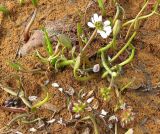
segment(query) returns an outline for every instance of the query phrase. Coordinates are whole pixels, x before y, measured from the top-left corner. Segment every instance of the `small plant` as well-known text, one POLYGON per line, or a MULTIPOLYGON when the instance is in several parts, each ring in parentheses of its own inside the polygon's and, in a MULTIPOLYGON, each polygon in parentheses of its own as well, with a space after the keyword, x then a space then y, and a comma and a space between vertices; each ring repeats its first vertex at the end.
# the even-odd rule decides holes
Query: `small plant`
POLYGON ((101 95, 104 100, 105 101, 109 101, 111 97, 111 93, 112 89, 110 88, 101 88, 100 91, 101 95))
POLYGON ((38 5, 38 0, 31 0, 33 5, 33 6, 37 7, 38 5))
POLYGON ((74 103, 73 110, 73 112, 78 113, 83 112, 85 110, 86 106, 86 104, 81 102, 77 103, 74 103))
POLYGON ((9 11, 5 6, 1 5, 0 6, 0 12, 1 12, 6 15, 9 15, 9 11))
POLYGON ((55 48, 55 50, 53 50, 53 47, 48 34, 47 30, 44 27, 42 30, 44 34, 45 42, 45 48, 48 54, 48 58, 43 57, 38 51, 36 51, 36 55, 42 62, 47 64, 51 67, 54 67, 58 72, 58 69, 66 66, 74 64, 74 59, 70 60, 67 60, 67 59, 64 54, 65 50, 70 49, 72 46, 70 39, 65 35, 64 34, 56 35, 57 37, 57 44, 55 48))
POLYGON ((8 62, 8 65, 14 69, 18 72, 27 73, 31 73, 38 72, 42 71, 40 68, 31 70, 26 68, 22 65, 19 63, 15 61, 13 62, 8 62))
POLYGON ((130 107, 128 107, 122 111, 120 117, 120 122, 122 127, 124 127, 130 123, 134 120, 134 113, 132 112, 132 108, 130 107))
POLYGON ((25 4, 25 0, 19 0, 20 5, 21 5, 25 4))

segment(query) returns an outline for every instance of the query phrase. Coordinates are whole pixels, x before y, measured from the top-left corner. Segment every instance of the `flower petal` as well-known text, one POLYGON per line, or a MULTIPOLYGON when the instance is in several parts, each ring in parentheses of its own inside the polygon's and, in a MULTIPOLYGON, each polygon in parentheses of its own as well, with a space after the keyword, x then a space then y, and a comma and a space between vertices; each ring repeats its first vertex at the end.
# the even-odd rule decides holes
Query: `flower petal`
POLYGON ((106 33, 108 37, 112 31, 111 26, 106 26, 108 27, 104 27, 104 30, 106 33))
POLYGON ((89 22, 87 24, 90 28, 94 28, 95 26, 93 23, 89 22))
POLYGON ((95 22, 98 22, 99 20, 98 14, 96 12, 93 16, 95 22))
POLYGON ((101 15, 98 17, 98 21, 101 22, 102 22, 102 16, 101 15))
POLYGON ((93 17, 91 17, 91 20, 94 25, 95 21, 93 17))
POLYGON ((108 20, 107 19, 104 23, 104 26, 107 26, 111 24, 112 23, 108 20))
POLYGON ((103 38, 107 38, 108 36, 105 31, 101 31, 99 30, 97 31, 102 37, 103 38))

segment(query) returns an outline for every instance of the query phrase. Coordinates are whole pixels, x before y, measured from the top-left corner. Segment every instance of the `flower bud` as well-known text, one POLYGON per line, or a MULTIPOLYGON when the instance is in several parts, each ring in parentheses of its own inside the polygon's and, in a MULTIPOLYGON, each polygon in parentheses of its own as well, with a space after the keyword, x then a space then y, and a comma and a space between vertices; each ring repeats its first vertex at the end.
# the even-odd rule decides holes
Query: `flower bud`
POLYGON ((121 25, 121 21, 120 20, 116 20, 115 24, 113 28, 113 37, 116 37, 120 31, 121 25))

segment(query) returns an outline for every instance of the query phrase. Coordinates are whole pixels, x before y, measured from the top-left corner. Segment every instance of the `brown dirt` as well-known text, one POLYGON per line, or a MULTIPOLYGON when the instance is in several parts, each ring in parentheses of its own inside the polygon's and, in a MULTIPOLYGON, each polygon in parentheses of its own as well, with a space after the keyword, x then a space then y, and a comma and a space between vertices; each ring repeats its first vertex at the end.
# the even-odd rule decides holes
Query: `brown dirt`
MULTIPOLYGON (((127 65, 124 69, 125 74, 120 77, 117 81, 120 86, 121 86, 134 79, 132 86, 124 95, 124 99, 129 105, 133 107, 134 112, 136 113, 135 118, 135 122, 131 126, 134 130, 136 134, 160 134, 160 94, 158 84, 160 85, 160 23, 160 17, 155 15, 150 18, 142 23, 141 27, 137 36, 133 43, 136 48, 136 57, 131 65, 127 65), (146 92, 140 91, 150 87, 150 81, 153 87, 150 92, 146 92), (146 118, 146 122, 142 123, 146 118)), ((29 17, 34 9, 29 0, 27 2, 23 7, 19 6, 15 1, 9 0, 0 0, 4 4, 10 9, 11 13, 11 18, 5 17, 0 13, 0 81, 4 82, 5 81, 15 87, 14 80, 15 79, 8 75, 16 73, 15 71, 8 66, 7 61, 14 59, 17 48, 24 29, 29 17)), ((89 1, 90 0, 39 0, 39 11, 37 15, 36 19, 31 29, 39 29, 45 22, 65 18, 63 17, 67 16, 71 18, 79 13, 79 10, 84 11, 89 1)), ((86 91, 94 90, 96 93, 102 87, 106 86, 107 84, 105 80, 101 80, 100 77, 93 80, 89 82, 84 83, 76 81, 73 76, 71 69, 68 68, 61 72, 56 74, 52 74, 52 77, 51 81, 59 83, 64 89, 68 89, 71 85, 77 92, 82 89, 86 91)), ((38 74, 22 74, 24 84, 24 88, 26 92, 27 96, 37 94, 40 98, 40 96, 45 97, 41 92, 40 86, 41 82, 47 79, 46 76, 38 74)), ((122 5, 126 11, 127 19, 134 17, 139 10, 143 2, 138 0, 134 1, 127 2, 122 1, 122 5)), ((49 101, 58 108, 62 108, 66 101, 64 96, 58 91, 50 87, 49 88, 50 93, 54 97, 49 101)), ((62 127, 61 125, 53 124, 46 129, 53 134, 74 134, 75 132, 72 126, 66 127, 62 127)), ((28 68, 34 68, 39 61, 32 55, 30 54, 19 60, 23 65, 28 68)), ((0 110, 0 129, 11 120, 16 114, 0 110)), ((26 125, 18 123, 13 124, 13 127, 24 133, 29 133, 28 130, 33 125, 26 125)), ((100 109, 104 108, 107 112, 108 111, 112 112, 113 108, 111 104, 115 103, 111 101, 110 104, 100 101, 100 109)), ((45 110, 41 110, 36 113, 36 116, 44 117, 48 119, 53 115, 45 110)), ((8 94, 1 90, 0 91, 0 104, 2 104, 5 100, 11 98, 8 94)), ((69 119, 70 115, 65 108, 57 117, 62 117, 65 119, 69 119)), ((119 126, 118 129, 120 134, 122 134, 126 131, 119 126)), ((43 130, 37 133, 45 133, 47 130, 43 130)), ((94 10, 99 12, 96 7, 94 10)), ((90 15, 94 12, 90 12, 88 14, 90 15)), ((43 48, 39 49, 43 52, 43 48)), ((103 134, 106 132, 101 132, 103 134)))

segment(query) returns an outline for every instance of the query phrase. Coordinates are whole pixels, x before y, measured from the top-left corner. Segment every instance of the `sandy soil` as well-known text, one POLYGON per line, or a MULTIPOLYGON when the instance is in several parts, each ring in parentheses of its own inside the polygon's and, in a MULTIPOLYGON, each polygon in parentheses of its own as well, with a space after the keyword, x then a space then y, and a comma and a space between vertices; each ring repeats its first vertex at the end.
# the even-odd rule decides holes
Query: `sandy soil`
MULTIPOLYGON (((134 83, 132 84, 131 88, 127 90, 123 97, 125 101, 132 107, 135 114, 135 122, 126 128, 133 127, 135 134, 160 134, 160 61, 160 16, 155 15, 147 20, 142 22, 140 29, 136 38, 133 43, 136 48, 136 56, 131 65, 127 65, 124 69, 124 74, 117 81, 118 85, 123 85, 134 79, 134 83), (149 88, 151 87, 150 91, 146 92, 142 91, 149 88)), ((25 5, 21 7, 16 1, 10 0, 0 0, 2 4, 7 5, 11 12, 11 17, 9 18, 0 14, 0 82, 6 83, 13 87, 16 87, 15 80, 11 75, 17 73, 12 68, 8 66, 7 62, 14 59, 18 47, 21 39, 23 31, 27 23, 28 19, 34 11, 34 8, 28 0, 25 5)), ((31 30, 39 29, 44 24, 48 21, 52 21, 63 18, 67 16, 71 19, 79 13, 84 12, 90 0, 39 0, 38 13, 31 30)), ((86 91, 94 90, 97 95, 100 88, 107 85, 106 81, 101 79, 100 76, 93 80, 84 83, 76 81, 70 68, 68 68, 58 73, 52 73, 48 74, 51 79, 51 82, 57 82, 65 89, 72 87, 76 90, 77 94, 82 88, 86 91)), ((44 97, 43 93, 40 86, 47 78, 46 75, 40 74, 30 74, 26 73, 21 75, 23 79, 24 87, 27 96, 36 94, 40 97, 44 97)), ((127 20, 133 18, 138 12, 144 0, 136 0, 134 1, 130 0, 126 2, 122 1, 121 3, 126 11, 127 20)), ((53 134, 74 134, 75 131, 72 125, 66 127, 58 124, 53 124, 44 129, 36 133, 44 133, 47 131, 53 134)), ((63 107, 66 101, 65 96, 55 89, 49 86, 49 91, 52 96, 49 102, 56 106, 59 109, 63 107)), ((26 67, 32 69, 39 63, 39 62, 31 53, 18 61, 26 67)), ((0 109, 0 129, 11 120, 17 114, 4 111, 0 109)), ((27 134, 29 128, 33 127, 33 125, 28 125, 18 122, 13 125, 13 127, 22 132, 27 134)), ((110 104, 100 101, 100 105, 99 109, 104 109, 112 114, 115 100, 111 100, 110 104)), ((53 113, 46 110, 41 110, 36 112, 34 116, 50 119, 53 113)), ((3 104, 5 100, 6 100, 12 97, 0 89, 0 104, 3 104)), ((66 120, 71 117, 66 108, 55 117, 61 117, 66 120)), ((93 12, 99 12, 98 8, 94 4, 94 8, 91 8, 87 14, 89 19, 93 12)), ((118 125, 118 130, 119 134, 123 134, 127 129, 123 129, 118 125)), ((101 134, 105 134, 103 124, 99 123, 100 128, 102 128, 101 134)), ((113 12, 108 9, 108 12, 111 12, 108 16, 112 16, 113 12)), ((44 52, 43 48, 39 48, 41 52, 44 52)))

